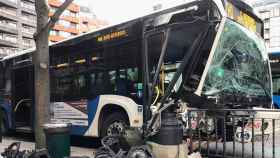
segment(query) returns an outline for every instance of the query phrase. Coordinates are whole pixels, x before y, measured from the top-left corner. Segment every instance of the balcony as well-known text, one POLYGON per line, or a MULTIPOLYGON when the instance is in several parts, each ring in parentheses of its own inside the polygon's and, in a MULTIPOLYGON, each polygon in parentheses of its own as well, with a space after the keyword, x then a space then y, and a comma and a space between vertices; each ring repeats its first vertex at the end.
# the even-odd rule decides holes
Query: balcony
POLYGON ((35 46, 35 43, 33 39, 23 38, 22 41, 22 45, 24 49, 27 49, 35 46))
POLYGON ((31 18, 24 16, 21 17, 21 22, 26 25, 36 27, 36 19, 35 18, 31 18))
POLYGON ((18 37, 19 36, 11 34, 5 33, 0 33, 0 42, 1 40, 0 45, 2 45, 12 47, 17 47, 18 37))
POLYGON ((9 54, 1 53, 0 51, 0 59, 8 55, 9 54))
POLYGON ((25 0, 32 3, 35 3, 35 0, 25 0))
POLYGON ((17 43, 12 42, 4 40, 0 38, 0 46, 14 47, 16 48, 17 46, 18 48, 17 43))
MULTIPOLYGON (((61 19, 72 22, 78 24, 79 24, 80 21, 79 18, 72 16, 66 15, 62 15, 62 17, 61 15, 59 19, 61 19)), ((54 15, 53 14, 55 13, 51 12, 49 14, 50 17, 54 15)))
POLYGON ((0 23, 0 32, 5 32, 13 34, 18 34, 18 31, 16 27, 15 28, 8 25, 5 25, 0 23))
POLYGON ((34 33, 26 32, 22 32, 22 36, 28 38, 33 38, 34 33))
POLYGON ((14 8, 17 8, 17 2, 14 0, 0 0, 0 5, 1 3, 14 8))
POLYGON ((33 33, 34 35, 35 30, 28 29, 23 27, 22 30, 22 36, 25 37, 29 38, 33 38, 33 33))
MULTIPOLYGON (((57 8, 61 6, 60 5, 62 4, 62 1, 60 0, 48 0, 50 6, 57 8)), ((79 5, 77 5, 73 3, 72 4, 71 3, 67 9, 74 12, 79 12, 80 10, 80 9, 79 5)))
POLYGON ((49 38, 50 41, 55 42, 61 41, 65 39, 64 37, 56 35, 50 35, 49 38))
POLYGON ((21 2, 21 7, 22 11, 35 15, 36 15, 35 8, 35 4, 30 4, 23 2, 21 2))
POLYGON ((18 50, 17 48, 7 47, 0 47, 0 58, 2 54, 2 56, 4 56, 16 53, 18 50))
POLYGON ((53 30, 57 30, 71 33, 76 34, 80 33, 79 32, 79 30, 75 28, 65 27, 66 26, 56 24, 53 28, 53 30))
POLYGON ((17 21, 18 19, 16 12, 16 11, 7 10, 0 7, 0 17, 4 17, 8 19, 15 20, 17 21))

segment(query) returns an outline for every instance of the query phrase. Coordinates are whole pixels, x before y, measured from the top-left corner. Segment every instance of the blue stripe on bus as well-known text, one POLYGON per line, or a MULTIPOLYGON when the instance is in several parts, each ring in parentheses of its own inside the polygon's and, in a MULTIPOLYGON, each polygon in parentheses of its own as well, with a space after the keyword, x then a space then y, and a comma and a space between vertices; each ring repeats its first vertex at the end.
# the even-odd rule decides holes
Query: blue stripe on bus
POLYGON ((97 97, 96 98, 92 100, 88 100, 87 106, 88 118, 88 126, 81 126, 73 125, 71 128, 71 134, 76 135, 84 135, 88 129, 91 125, 93 121, 96 114, 96 113, 98 106, 99 100, 99 96, 97 97))
POLYGON ((276 95, 273 95, 273 103, 276 108, 280 109, 280 96, 276 95))
POLYGON ((75 125, 71 126, 70 134, 71 133, 73 135, 85 135, 83 134, 87 131, 88 127, 84 126, 76 126, 75 125))
POLYGON ((98 106, 100 96, 99 98, 99 96, 97 97, 93 100, 89 100, 88 103, 87 112, 88 110, 88 125, 89 127, 92 123, 96 114, 96 113, 98 106))

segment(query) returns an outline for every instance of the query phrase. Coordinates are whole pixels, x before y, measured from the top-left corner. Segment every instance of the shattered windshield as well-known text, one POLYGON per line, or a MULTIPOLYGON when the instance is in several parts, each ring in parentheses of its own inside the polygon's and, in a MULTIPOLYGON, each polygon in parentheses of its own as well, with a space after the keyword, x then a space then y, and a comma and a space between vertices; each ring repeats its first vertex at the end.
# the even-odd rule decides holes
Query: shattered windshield
POLYGON ((265 45, 263 41, 258 36, 246 29, 240 25, 228 19, 227 19, 220 38, 211 63, 207 73, 206 79, 202 90, 202 94, 208 96, 213 96, 217 95, 221 93, 226 94, 232 94, 246 96, 258 96, 271 97, 271 85, 269 69, 268 62, 268 55, 266 54, 265 45))

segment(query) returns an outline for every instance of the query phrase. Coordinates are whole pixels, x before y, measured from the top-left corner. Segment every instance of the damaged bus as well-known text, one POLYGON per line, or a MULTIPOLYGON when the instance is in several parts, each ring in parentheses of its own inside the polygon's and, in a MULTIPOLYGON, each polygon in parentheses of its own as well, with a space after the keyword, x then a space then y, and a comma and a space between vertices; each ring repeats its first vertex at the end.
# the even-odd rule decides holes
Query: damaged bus
MULTIPOLYGON (((52 123, 72 123, 71 134, 96 137, 119 134, 128 126, 145 129, 144 134, 148 136, 157 131, 158 116, 164 111, 175 105, 197 108, 219 109, 228 108, 237 108, 271 107, 271 76, 267 53, 262 38, 262 22, 245 3, 239 0, 195 0, 185 4, 151 14, 137 19, 91 32, 50 45, 50 63, 49 67, 50 77, 51 104, 50 109, 52 123)), ((34 70, 32 60, 32 54, 36 49, 31 49, 12 55, 4 57, 1 61, 0 77, 1 101, 0 106, 5 115, 3 120, 5 129, 27 130, 32 131, 34 122, 34 70)))

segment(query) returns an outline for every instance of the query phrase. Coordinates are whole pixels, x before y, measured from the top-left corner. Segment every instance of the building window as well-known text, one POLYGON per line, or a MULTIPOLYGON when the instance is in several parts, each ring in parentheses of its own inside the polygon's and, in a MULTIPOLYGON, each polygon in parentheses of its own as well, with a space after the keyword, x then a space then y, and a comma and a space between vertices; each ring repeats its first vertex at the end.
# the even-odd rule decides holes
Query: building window
POLYGON ((27 21, 31 21, 33 23, 37 22, 36 21, 36 16, 30 14, 24 13, 22 11, 22 19, 26 20, 27 21))
POLYGON ((265 19, 264 22, 265 23, 269 23, 269 19, 265 19))
POLYGON ((60 32, 61 31, 55 30, 51 30, 50 33, 50 35, 55 36, 59 36, 60 32))
POLYGON ((70 11, 66 9, 63 13, 63 16, 70 16, 70 11))
POLYGON ((2 12, 12 15, 16 16, 17 14, 17 13, 16 9, 8 7, 2 6, 0 6, 0 12, 2 12))
POLYGON ((77 17, 77 13, 75 12, 70 11, 70 16, 75 17, 77 17))
POLYGON ((24 1, 21 1, 21 5, 24 9, 25 8, 32 10, 35 10, 35 5, 32 3, 24 1))
POLYGON ((280 16, 279 10, 280 8, 274 8, 273 11, 273 17, 277 17, 280 16))
POLYGON ((17 0, 7 0, 14 3, 17 3, 17 0))
POLYGON ((71 22, 70 24, 70 28, 77 29, 77 24, 71 22))
POLYGON ((24 38, 23 39, 23 45, 27 47, 33 47, 35 44, 33 40, 32 39, 24 38))
POLYGON ((71 36, 71 33, 62 31, 61 30, 60 35, 63 36, 65 38, 67 38, 71 36))
POLYGON ((50 7, 50 12, 54 13, 55 11, 56 13, 57 8, 53 7, 50 7))
POLYGON ((17 27, 17 23, 14 21, 8 20, 0 19, 0 25, 6 26, 7 27, 16 29, 17 27))
POLYGON ((70 27, 70 22, 62 19, 61 19, 56 23, 59 25, 61 25, 65 27, 70 27))
POLYGON ((17 48, 5 47, 0 47, 0 56, 4 56, 16 53, 18 50, 17 48))
POLYGON ((22 27, 22 31, 25 33, 33 34, 35 32, 35 28, 29 26, 23 25, 22 27))
POLYGON ((0 33, 0 40, 3 40, 14 43, 17 43, 17 36, 15 35, 4 33, 0 33))
POLYGON ((270 47, 270 40, 269 39, 265 39, 265 41, 266 47, 270 47))

